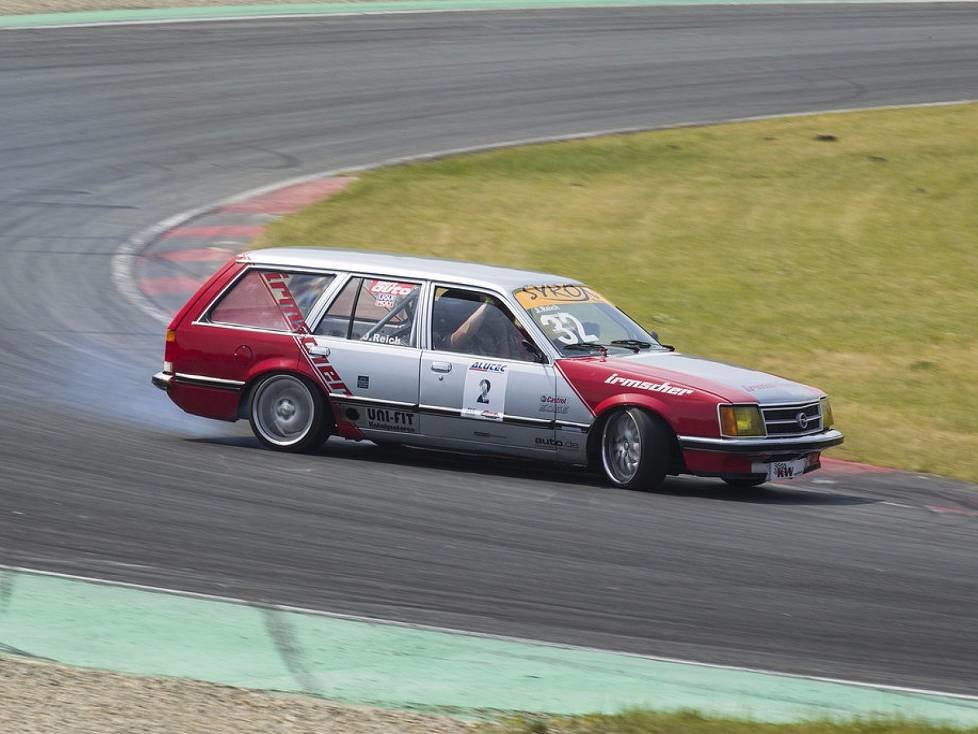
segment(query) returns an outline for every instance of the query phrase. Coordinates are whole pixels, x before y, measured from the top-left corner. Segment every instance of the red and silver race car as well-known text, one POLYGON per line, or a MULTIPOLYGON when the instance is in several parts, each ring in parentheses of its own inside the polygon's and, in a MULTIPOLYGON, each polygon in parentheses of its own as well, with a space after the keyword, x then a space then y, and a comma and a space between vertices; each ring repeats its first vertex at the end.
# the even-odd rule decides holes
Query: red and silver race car
POLYGON ((822 391, 770 375, 675 352, 590 287, 560 276, 460 262, 348 251, 299 248, 255 251, 230 260, 175 315, 166 333, 164 368, 152 381, 187 413, 228 421, 247 418, 259 442, 274 450, 313 451, 332 435, 348 439, 550 459, 560 463, 599 466, 613 485, 653 490, 671 473, 718 477, 738 487, 795 477, 820 467, 820 451, 843 442, 843 434, 834 428, 830 401, 822 391))

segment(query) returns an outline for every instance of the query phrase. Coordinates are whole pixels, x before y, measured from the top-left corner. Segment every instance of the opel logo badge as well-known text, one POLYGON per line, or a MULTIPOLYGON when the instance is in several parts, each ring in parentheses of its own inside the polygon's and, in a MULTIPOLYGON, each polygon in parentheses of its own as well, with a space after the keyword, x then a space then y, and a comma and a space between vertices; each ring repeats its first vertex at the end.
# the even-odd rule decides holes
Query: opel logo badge
POLYGON ((806 430, 809 422, 809 417, 802 411, 796 416, 796 420, 801 430, 806 430))

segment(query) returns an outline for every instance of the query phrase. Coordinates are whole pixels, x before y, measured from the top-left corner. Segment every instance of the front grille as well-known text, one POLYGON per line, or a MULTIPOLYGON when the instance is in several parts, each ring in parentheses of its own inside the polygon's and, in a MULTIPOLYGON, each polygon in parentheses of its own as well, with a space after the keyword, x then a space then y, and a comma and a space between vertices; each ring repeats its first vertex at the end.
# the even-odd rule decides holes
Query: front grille
POLYGON ((820 403, 816 401, 811 403, 804 403, 793 405, 781 405, 761 408, 768 436, 802 436, 822 432, 822 420, 820 408, 820 403))

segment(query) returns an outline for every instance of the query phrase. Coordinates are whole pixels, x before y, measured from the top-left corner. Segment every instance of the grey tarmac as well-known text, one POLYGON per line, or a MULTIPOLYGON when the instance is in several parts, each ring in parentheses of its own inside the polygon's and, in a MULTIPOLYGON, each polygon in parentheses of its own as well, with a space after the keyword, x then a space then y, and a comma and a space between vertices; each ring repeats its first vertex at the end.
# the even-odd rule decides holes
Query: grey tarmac
POLYGON ((210 423, 183 415, 147 382, 161 361, 162 326, 132 307, 111 285, 111 255, 132 234, 172 214, 277 180, 400 156, 529 137, 758 115, 978 97, 978 5, 956 4, 665 8, 468 13, 3 32, 0 45, 0 563, 428 624, 718 663, 969 693, 978 682, 978 563, 975 552, 978 500, 973 487, 935 478, 901 474, 817 475, 796 485, 735 492, 705 480, 674 480, 656 495, 611 490, 591 475, 532 465, 330 443, 318 455, 294 457, 260 451, 244 425, 210 423))

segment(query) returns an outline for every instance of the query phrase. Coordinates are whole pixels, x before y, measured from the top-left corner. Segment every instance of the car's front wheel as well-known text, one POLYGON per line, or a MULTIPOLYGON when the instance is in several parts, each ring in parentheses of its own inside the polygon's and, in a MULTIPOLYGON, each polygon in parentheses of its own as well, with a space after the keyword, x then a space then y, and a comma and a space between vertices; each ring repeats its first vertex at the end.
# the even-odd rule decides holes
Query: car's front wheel
POLYGON ((301 452, 316 450, 328 436, 331 423, 327 406, 321 391, 295 375, 280 373, 264 377, 255 387, 251 397, 249 409, 249 421, 255 435, 264 446, 278 451, 301 452))
POLYGON ((601 437, 601 456, 603 469, 610 482, 617 486, 630 489, 654 490, 663 483, 672 462, 674 442, 671 430, 661 419, 635 407, 617 410, 610 415, 604 424, 601 437))

